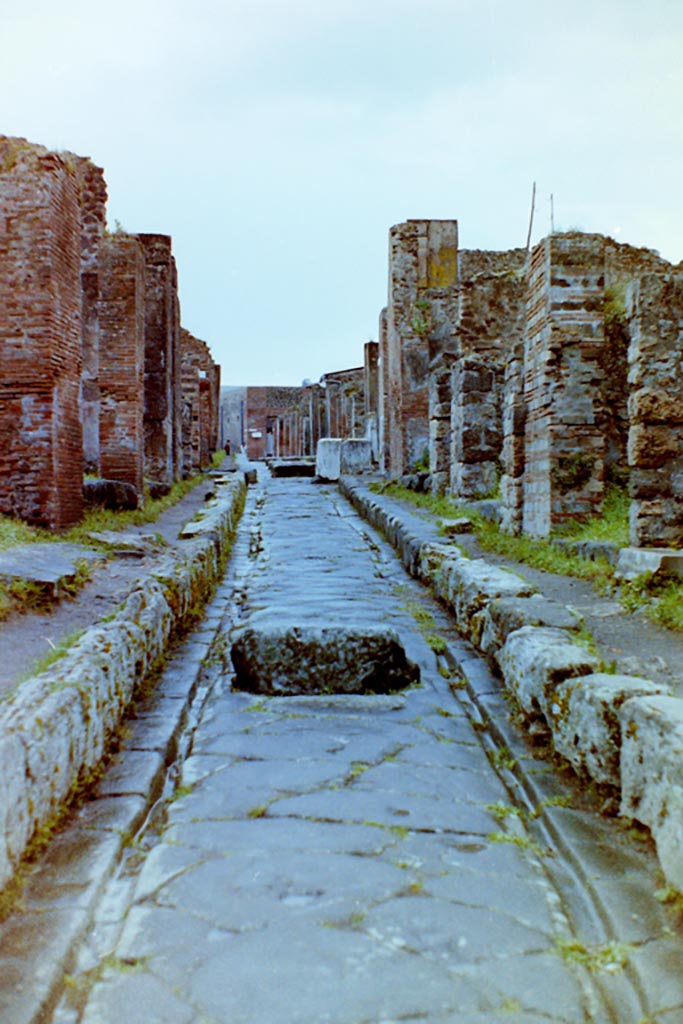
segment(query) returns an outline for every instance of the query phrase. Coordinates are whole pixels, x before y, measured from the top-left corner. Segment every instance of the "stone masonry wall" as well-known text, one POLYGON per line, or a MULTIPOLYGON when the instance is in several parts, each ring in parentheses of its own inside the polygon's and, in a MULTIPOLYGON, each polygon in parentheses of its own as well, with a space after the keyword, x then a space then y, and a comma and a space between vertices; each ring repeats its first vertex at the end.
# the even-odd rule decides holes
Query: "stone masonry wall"
POLYGON ((101 394, 100 404, 99 449, 100 472, 103 477, 132 484, 143 498, 144 442, 143 409, 145 353, 145 260, 143 247, 136 236, 117 233, 103 239, 100 247, 99 270, 99 315, 100 349, 99 386, 101 394))
POLYGON ((635 546, 662 546, 679 545, 683 540, 683 345, 683 272, 664 274, 644 274, 629 290, 631 341, 629 352, 629 377, 631 388, 629 400, 630 427, 628 445, 631 474, 631 544, 635 546))
POLYGON ((23 140, 0 137, 0 385, 0 513, 20 517, 32 523, 60 531, 78 521, 82 513, 83 446, 79 409, 81 366, 81 293, 79 184, 73 166, 57 154, 23 140))
POLYGON ((605 240, 602 236, 574 233, 550 236, 537 245, 531 259, 525 341, 525 401, 527 408, 523 497, 523 530, 533 536, 547 536, 552 528, 574 517, 597 513, 602 500, 605 440, 601 425, 601 374, 599 356, 604 337, 605 240))
POLYGON ((171 238, 165 235, 153 234, 139 234, 145 252, 146 276, 144 420, 145 442, 145 476, 170 488, 178 476, 182 449, 181 398, 179 345, 179 311, 175 262, 171 250, 171 238))
POLYGON ((454 325, 453 301, 458 278, 458 222, 449 220, 411 220, 390 229, 389 276, 389 298, 387 310, 387 365, 385 369, 387 398, 385 429, 389 437, 389 473, 399 476, 422 461, 429 448, 429 369, 432 358, 440 351, 448 348, 454 325))
POLYGON ((452 455, 451 447, 452 443, 451 429, 453 361, 457 358, 451 353, 443 352, 438 354, 432 364, 429 383, 429 462, 432 494, 445 494, 450 486, 452 455))

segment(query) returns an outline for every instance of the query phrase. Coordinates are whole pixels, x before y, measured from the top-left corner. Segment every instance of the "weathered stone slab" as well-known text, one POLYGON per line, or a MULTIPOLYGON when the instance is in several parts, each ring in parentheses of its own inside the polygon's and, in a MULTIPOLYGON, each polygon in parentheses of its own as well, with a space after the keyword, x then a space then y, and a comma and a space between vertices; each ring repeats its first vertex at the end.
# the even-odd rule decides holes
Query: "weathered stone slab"
POLYGON ((621 814, 636 819, 650 828, 655 841, 660 862, 668 883, 683 891, 683 702, 676 698, 664 696, 642 696, 626 701, 619 711, 622 733, 621 770, 622 797, 621 814))
POLYGON ((655 573, 664 572, 683 577, 683 551, 670 548, 637 548, 631 547, 621 549, 616 568, 616 577, 628 580, 634 579, 639 575, 646 572, 655 573))
POLYGON ((504 643, 509 634, 525 626, 540 626, 568 630, 578 630, 585 620, 577 611, 537 593, 527 597, 498 598, 490 602, 482 614, 481 634, 479 642, 480 650, 489 656, 493 655, 504 643))
POLYGON ((619 718, 619 710, 624 702, 634 697, 658 694, 671 696, 668 687, 658 685, 649 680, 630 676, 595 673, 590 675, 569 680, 559 685, 555 690, 550 708, 554 745, 557 751, 568 760, 577 771, 586 773, 597 782, 620 786, 621 724, 619 718))
POLYGON ((547 718, 556 687, 567 679, 590 674, 596 671, 599 665, 598 659, 576 643, 572 642, 564 629, 525 626, 509 635, 497 658, 506 685, 518 699, 525 712, 530 715, 542 715, 547 718))
POLYGON ((335 481, 339 479, 341 468, 341 450, 342 440, 339 438, 323 438, 318 441, 316 453, 316 476, 324 480, 335 481))
POLYGON ((419 668, 408 660, 396 632, 382 628, 354 630, 343 627, 292 627, 259 629, 247 628, 233 644, 231 655, 236 674, 235 687, 242 690, 273 695, 349 693, 385 693, 406 687, 419 680, 419 668))
POLYGON ((67 544, 58 545, 47 543, 19 545, 0 553, 0 578, 11 579, 22 579, 40 584, 55 586, 74 579, 80 560, 93 561, 102 556, 97 552, 79 545, 67 544))
POLYGON ((372 449, 371 440, 364 438, 348 438, 341 441, 340 472, 346 474, 355 474, 369 471, 372 467, 372 449))

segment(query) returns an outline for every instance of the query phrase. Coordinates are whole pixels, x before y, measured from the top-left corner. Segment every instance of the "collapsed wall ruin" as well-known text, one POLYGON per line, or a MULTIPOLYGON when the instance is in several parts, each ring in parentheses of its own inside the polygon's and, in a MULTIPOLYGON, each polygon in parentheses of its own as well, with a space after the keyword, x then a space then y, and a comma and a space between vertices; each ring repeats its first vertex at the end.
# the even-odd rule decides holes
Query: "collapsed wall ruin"
POLYGON ((499 494, 503 527, 542 538, 571 520, 599 512, 607 482, 631 483, 631 542, 636 546, 677 544, 683 542, 683 453, 680 373, 674 370, 683 342, 680 296, 683 273, 651 250, 624 245, 600 235, 580 232, 553 233, 528 252, 518 249, 505 252, 458 251, 456 221, 409 221, 391 229, 389 237, 389 303, 380 320, 379 440, 380 466, 394 477, 426 470, 422 449, 426 438, 429 452, 428 481, 432 491, 469 499, 499 494))
MULTIPOLYGON (((165 490, 190 470, 183 461, 180 325, 176 270, 169 236, 105 231, 107 188, 103 171, 87 158, 70 153, 56 153, 23 139, 0 136, 0 432, 4 440, 0 457, 0 512, 57 531, 78 523, 83 513, 84 471, 133 485, 142 502, 145 479, 165 490)), ((209 383, 201 403, 203 465, 218 444, 218 369, 206 352, 204 371, 209 383)))

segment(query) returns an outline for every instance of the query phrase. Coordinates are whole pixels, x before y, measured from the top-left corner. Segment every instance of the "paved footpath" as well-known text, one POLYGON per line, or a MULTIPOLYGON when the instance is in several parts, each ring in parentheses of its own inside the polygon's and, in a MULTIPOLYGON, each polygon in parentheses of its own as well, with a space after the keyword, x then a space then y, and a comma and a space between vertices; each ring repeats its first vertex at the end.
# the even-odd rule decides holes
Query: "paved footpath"
POLYGON ((299 480, 266 480, 251 491, 232 566, 238 600, 229 600, 209 664, 210 686, 178 770, 180 782, 164 809, 138 837, 107 891, 54 1017, 55 1024, 298 1024, 499 1024, 503 1022, 602 1022, 672 1024, 683 1021, 683 942, 676 917, 653 897, 659 882, 651 849, 596 812, 580 789, 534 752, 508 722, 507 708, 486 668, 453 633, 446 615, 334 489, 299 480), (231 691, 226 654, 232 636, 246 623, 392 626, 421 671, 421 685, 389 696, 264 697, 231 691), (434 654, 435 637, 448 642, 450 659, 434 654), (478 705, 475 690, 489 695, 478 705))

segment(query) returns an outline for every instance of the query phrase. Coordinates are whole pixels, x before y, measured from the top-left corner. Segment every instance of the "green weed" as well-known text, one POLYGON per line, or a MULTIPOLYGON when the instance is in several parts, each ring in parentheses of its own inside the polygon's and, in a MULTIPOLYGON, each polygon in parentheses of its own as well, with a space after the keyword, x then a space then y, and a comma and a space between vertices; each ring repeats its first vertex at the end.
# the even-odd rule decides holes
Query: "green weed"
POLYGON ((564 959, 581 965, 594 973, 617 973, 627 966, 633 947, 627 944, 614 941, 598 945, 588 946, 577 940, 569 939, 556 939, 553 951, 564 959))
POLYGON ((65 637, 55 645, 52 641, 48 639, 50 649, 45 655, 33 662, 30 668, 22 677, 20 681, 22 682, 45 671, 66 654, 71 647, 75 645, 85 632, 84 630, 78 630, 65 637))

